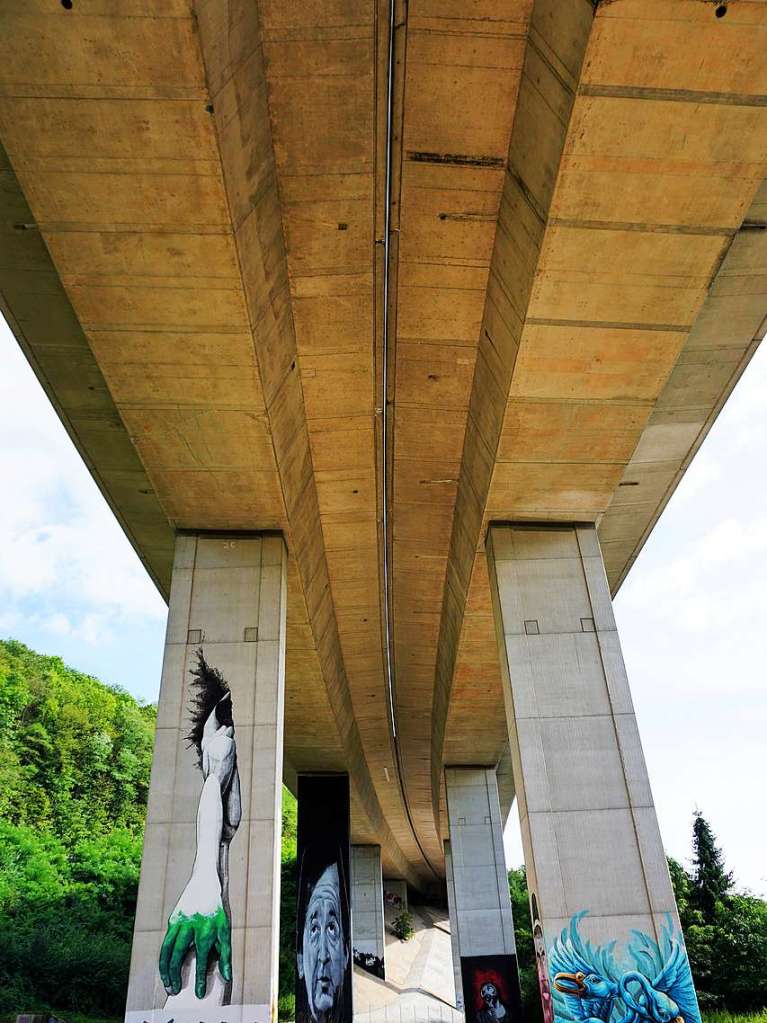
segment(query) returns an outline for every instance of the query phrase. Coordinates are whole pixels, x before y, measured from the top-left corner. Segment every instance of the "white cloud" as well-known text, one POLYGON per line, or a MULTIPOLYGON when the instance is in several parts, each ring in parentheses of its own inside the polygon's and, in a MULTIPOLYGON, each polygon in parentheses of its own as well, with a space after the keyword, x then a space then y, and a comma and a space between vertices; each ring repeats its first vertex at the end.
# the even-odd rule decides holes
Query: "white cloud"
POLYGON ((767 822, 753 811, 753 790, 763 772, 767 712, 764 681, 767 647, 767 480, 763 469, 767 447, 767 345, 754 358, 667 507, 617 597, 616 612, 662 832, 668 851, 683 861, 689 854, 692 809, 699 804, 714 828, 740 883, 762 892, 767 888, 763 859, 767 822))
POLYGON ((678 504, 692 501, 699 493, 720 479, 722 474, 722 465, 705 450, 701 450, 686 471, 673 496, 673 501, 678 504))
POLYGON ((163 603, 71 443, 8 330, 3 324, 0 330, 0 357, 4 369, 0 381, 0 479, 6 480, 6 491, 0 504, 0 598, 6 610, 0 624, 8 634, 22 622, 33 623, 55 635, 77 637, 90 644, 108 642, 118 624, 163 620, 166 612, 163 603))
POLYGON ((43 627, 54 634, 63 636, 72 634, 72 626, 67 616, 60 613, 55 613, 43 622, 43 627))

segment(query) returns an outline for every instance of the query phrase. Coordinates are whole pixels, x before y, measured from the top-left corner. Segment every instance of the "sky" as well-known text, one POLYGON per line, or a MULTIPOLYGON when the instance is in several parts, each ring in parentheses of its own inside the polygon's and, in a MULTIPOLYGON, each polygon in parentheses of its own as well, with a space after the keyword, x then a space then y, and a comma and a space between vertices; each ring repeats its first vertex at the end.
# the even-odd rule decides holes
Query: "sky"
MULTIPOLYGON (((699 807, 712 825, 739 886, 767 895, 767 817, 763 787, 767 778, 767 471, 767 344, 756 354, 675 493, 616 598, 615 609, 664 842, 668 852, 689 866, 692 811, 699 807)), ((15 637, 39 652, 58 655, 73 667, 122 686, 144 701, 157 699, 167 609, 85 467, 7 327, 0 318, 0 473, 5 495, 0 501, 0 637, 15 637)), ((505 843, 510 866, 522 862, 517 815, 512 811, 505 843)))

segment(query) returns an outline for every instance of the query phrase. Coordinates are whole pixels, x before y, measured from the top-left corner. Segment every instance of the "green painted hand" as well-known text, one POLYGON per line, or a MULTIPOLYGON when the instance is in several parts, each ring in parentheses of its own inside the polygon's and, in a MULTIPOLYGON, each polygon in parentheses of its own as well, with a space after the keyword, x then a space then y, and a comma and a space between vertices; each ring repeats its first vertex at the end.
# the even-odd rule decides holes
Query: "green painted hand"
POLYGON ((160 951, 159 970, 166 993, 175 995, 180 992, 182 984, 181 970, 185 958, 190 949, 194 948, 196 959, 195 993, 197 998, 203 999, 206 993, 208 964, 213 953, 217 953, 220 972, 225 981, 230 981, 232 976, 231 959, 231 933, 230 922, 223 906, 219 905, 213 912, 186 914, 178 906, 170 917, 167 932, 160 951))

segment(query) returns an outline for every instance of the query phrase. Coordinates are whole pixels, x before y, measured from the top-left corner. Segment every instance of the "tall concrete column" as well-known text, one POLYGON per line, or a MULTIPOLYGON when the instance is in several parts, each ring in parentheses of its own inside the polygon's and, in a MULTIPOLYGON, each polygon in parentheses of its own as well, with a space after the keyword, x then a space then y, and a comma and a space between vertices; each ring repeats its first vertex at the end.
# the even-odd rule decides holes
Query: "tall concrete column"
POLYGON ((444 846, 448 910, 450 922, 451 948, 452 953, 456 1007, 460 1009, 464 1008, 460 962, 460 950, 457 929, 455 925, 456 917, 456 909, 455 888, 452 865, 452 856, 450 848, 450 841, 445 841, 444 846))
MULTIPOLYGON (((540 982, 549 1020, 589 995, 590 972, 606 980, 588 1014, 608 1019, 617 998, 643 1018, 636 1006, 666 1003, 666 1010, 686 1023, 696 1023, 699 1016, 636 723, 596 531, 592 526, 494 526, 490 528, 487 550, 505 693, 505 705, 535 930, 540 982), (667 963, 674 964, 664 979, 657 981, 667 963)), ((673 750, 669 750, 669 770, 673 770, 673 750)))
POLYGON ((179 536, 176 545, 143 858, 136 916, 126 1019, 130 1023, 268 1023, 276 1013, 278 984, 279 903, 286 598, 286 550, 280 536, 227 537, 179 536))
POLYGON ((352 890, 351 897, 353 952, 354 964, 381 979, 385 979, 385 951, 383 883, 380 845, 352 845, 351 850, 351 874, 352 890))
POLYGON ((481 767, 447 767, 445 773, 449 834, 448 893, 453 951, 458 953, 459 963, 455 963, 456 992, 463 992, 463 1008, 467 1010, 467 1019, 473 1019, 483 984, 494 983, 503 1007, 510 1015, 508 1022, 519 1017, 519 988, 514 931, 503 843, 503 829, 495 770, 481 767))

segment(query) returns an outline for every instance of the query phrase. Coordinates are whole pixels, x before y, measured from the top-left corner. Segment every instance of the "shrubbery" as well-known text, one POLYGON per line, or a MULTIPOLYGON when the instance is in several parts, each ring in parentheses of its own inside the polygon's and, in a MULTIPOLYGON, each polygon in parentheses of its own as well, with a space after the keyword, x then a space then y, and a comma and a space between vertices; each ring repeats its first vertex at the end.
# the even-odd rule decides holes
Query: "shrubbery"
POLYGON ((392 927, 395 935, 402 941, 407 941, 411 939, 415 933, 413 925, 413 915, 406 911, 403 911, 396 916, 392 923, 392 927))
POLYGON ((20 643, 0 642, 0 958, 0 1012, 55 1008, 110 1015, 123 1013, 141 852, 143 824, 154 733, 155 709, 139 705, 129 694, 66 667, 60 659, 37 655, 20 643))

